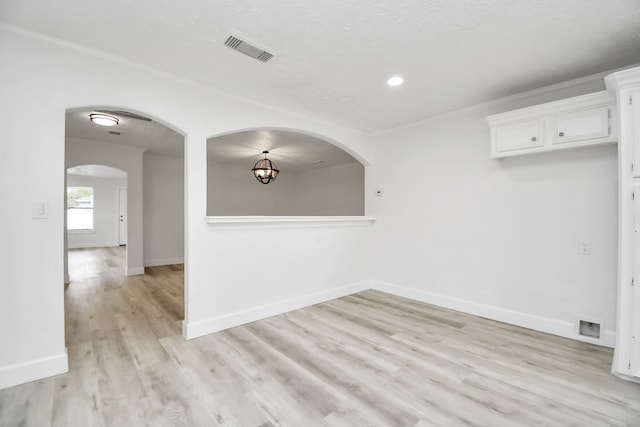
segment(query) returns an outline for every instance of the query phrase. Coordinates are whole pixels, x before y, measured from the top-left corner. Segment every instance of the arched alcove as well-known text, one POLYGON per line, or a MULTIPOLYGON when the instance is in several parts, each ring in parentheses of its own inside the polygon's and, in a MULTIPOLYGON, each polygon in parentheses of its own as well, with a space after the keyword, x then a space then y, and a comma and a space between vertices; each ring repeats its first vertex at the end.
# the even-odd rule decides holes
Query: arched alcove
POLYGON ((364 216, 364 166, 359 160, 332 141, 296 130, 265 128, 239 131, 209 138, 207 142, 207 216, 364 216), (263 184, 255 178, 251 170, 256 163, 264 157, 263 151, 268 151, 267 156, 280 171, 273 182, 263 184))

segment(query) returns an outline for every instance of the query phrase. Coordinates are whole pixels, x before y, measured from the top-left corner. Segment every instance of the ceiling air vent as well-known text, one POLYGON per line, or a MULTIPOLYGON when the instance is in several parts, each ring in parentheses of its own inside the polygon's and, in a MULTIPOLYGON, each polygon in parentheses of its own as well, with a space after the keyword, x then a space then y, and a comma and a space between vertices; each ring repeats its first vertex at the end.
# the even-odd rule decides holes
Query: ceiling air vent
POLYGON ((274 55, 237 37, 230 34, 225 43, 225 45, 233 49, 262 62, 266 62, 270 60, 274 55))

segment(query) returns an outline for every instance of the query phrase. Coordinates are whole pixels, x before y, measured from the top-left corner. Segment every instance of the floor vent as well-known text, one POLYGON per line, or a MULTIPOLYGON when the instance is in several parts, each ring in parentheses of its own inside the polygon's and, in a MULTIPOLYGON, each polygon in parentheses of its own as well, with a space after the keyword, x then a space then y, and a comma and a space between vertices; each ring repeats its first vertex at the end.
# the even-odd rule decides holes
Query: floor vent
POLYGON ((600 339, 600 325, 601 324, 583 320, 580 320, 579 325, 579 335, 584 336, 591 338, 600 339))
POLYGON ((256 46, 233 35, 229 35, 224 44, 229 47, 235 50, 262 62, 266 62, 270 60, 274 55, 270 53, 263 49, 256 46))

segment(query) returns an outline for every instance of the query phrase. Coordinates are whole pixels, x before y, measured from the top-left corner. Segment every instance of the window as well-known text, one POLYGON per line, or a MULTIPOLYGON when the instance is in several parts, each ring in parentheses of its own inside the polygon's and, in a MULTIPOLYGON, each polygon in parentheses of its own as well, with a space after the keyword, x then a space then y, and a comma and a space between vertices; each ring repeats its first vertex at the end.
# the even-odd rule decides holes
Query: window
POLYGON ((67 229, 71 231, 94 231, 94 193, 92 187, 67 187, 67 229))

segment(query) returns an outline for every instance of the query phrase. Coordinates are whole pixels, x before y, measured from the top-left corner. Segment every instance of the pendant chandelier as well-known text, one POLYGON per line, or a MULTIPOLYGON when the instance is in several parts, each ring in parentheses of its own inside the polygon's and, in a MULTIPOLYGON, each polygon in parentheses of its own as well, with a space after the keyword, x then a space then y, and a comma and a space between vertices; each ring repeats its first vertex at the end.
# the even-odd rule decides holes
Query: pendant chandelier
POLYGON ((251 169, 256 179, 263 184, 267 184, 273 182, 276 178, 279 172, 276 168, 272 161, 267 158, 268 151, 262 151, 265 157, 257 162, 252 169, 251 169))

